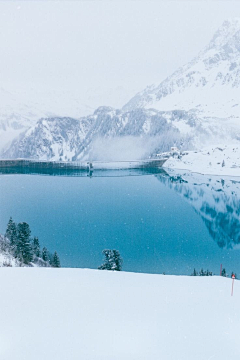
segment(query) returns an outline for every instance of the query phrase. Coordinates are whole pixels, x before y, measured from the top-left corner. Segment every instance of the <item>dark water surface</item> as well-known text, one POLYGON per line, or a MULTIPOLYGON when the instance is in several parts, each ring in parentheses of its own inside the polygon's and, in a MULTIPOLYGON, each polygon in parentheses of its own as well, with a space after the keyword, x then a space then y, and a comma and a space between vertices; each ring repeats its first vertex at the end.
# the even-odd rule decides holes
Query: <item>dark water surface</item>
POLYGON ((118 249, 124 261, 122 270, 139 272, 175 274, 191 274, 194 269, 204 268, 219 274, 221 262, 229 274, 232 270, 240 275, 240 182, 232 180, 186 173, 180 175, 174 174, 131 171, 99 171, 90 177, 83 174, 54 172, 50 174, 56 176, 42 176, 40 171, 35 174, 7 174, 2 170, 0 176, 0 233, 4 233, 10 216, 17 222, 25 221, 30 225, 33 236, 38 236, 42 246, 46 246, 52 252, 57 250, 63 267, 97 268, 102 262, 102 249, 118 249))

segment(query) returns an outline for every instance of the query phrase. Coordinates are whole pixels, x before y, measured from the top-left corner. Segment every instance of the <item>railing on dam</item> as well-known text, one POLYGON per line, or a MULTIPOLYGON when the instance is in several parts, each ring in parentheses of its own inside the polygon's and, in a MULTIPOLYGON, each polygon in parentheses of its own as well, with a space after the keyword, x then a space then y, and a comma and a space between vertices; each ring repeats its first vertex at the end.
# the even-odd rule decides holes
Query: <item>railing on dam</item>
POLYGON ((52 169, 50 168, 60 169, 62 168, 73 169, 91 170, 96 169, 116 169, 137 168, 135 169, 142 168, 150 167, 152 168, 157 167, 161 167, 167 159, 149 159, 145 160, 113 161, 104 162, 102 161, 89 161, 81 162, 73 161, 71 162, 57 161, 39 160, 23 159, 0 159, 0 168, 15 167, 36 168, 45 168, 52 169))
POLYGON ((122 161, 109 162, 95 161, 76 162, 76 161, 71 162, 57 161, 44 161, 24 159, 5 159, 0 161, 0 174, 30 174, 53 175, 78 176, 103 176, 120 176, 137 175, 158 173, 162 171, 162 166, 166 159, 150 159, 144 160, 122 161))

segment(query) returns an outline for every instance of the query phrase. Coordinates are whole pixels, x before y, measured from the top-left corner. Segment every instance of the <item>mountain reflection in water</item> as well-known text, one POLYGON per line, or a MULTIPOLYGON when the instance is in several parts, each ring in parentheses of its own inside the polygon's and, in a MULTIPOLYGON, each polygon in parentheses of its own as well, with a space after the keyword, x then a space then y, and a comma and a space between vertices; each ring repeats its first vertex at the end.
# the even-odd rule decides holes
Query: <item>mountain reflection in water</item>
POLYGON ((239 246, 240 242, 240 180, 233 180, 229 178, 221 178, 217 176, 207 177, 209 176, 193 173, 185 172, 180 175, 176 173, 171 173, 166 176, 157 176, 158 180, 162 183, 175 191, 189 203, 203 220, 211 236, 217 243, 220 248, 235 248, 239 246))

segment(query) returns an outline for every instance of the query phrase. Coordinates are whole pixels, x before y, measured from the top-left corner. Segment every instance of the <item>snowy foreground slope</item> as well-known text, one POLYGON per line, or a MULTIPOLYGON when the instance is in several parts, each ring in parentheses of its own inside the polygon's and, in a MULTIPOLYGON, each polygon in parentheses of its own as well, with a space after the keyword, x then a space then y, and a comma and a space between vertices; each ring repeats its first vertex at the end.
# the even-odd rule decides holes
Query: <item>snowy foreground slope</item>
POLYGON ((203 174, 220 175, 238 177, 240 177, 240 144, 234 145, 223 145, 208 147, 205 148, 200 151, 190 151, 185 153, 180 159, 171 157, 167 161, 164 165, 164 168, 182 169, 203 174))
POLYGON ((78 269, 56 269, 0 268, 1 288, 0 307, 5 310, 0 312, 0 358, 6 360, 38 360, 42 359, 75 360, 160 360, 208 360, 212 359, 225 360, 238 360, 240 356, 239 331, 240 327, 239 305, 240 291, 240 281, 235 281, 233 297, 231 294, 231 279, 216 277, 189 277, 153 275, 78 269))

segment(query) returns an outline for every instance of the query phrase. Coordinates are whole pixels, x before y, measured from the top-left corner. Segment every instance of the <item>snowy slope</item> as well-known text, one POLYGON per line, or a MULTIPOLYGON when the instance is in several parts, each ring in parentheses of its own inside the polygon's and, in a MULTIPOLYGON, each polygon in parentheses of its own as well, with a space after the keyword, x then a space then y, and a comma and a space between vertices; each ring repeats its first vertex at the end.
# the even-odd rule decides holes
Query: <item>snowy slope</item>
POLYGON ((201 217, 214 241, 222 248, 240 248, 240 177, 233 180, 229 177, 209 176, 184 171, 176 170, 166 169, 169 174, 169 177, 157 176, 158 180, 166 185, 166 186, 175 191, 186 201, 193 207, 197 214, 201 217))
MULTIPOLYGON (((172 112, 161 112, 154 110, 138 109, 126 112, 107 107, 100 107, 94 113, 95 120, 79 150, 78 159, 86 159, 90 158, 96 160, 123 160, 147 158, 153 152, 164 151, 168 150, 170 142, 174 141, 180 147, 186 148, 190 146, 191 139, 184 135, 182 136, 178 130, 172 126, 171 120, 177 116, 172 112)), ((182 111, 181 116, 191 120, 192 115, 182 111)))
POLYGON ((0 308, 5 310, 0 313, 1 328, 0 326, 0 358, 6 360, 48 360, 53 359, 64 360, 68 359, 75 360, 160 360, 208 360, 212 359, 225 360, 238 360, 240 356, 239 335, 240 322, 239 311, 240 282, 236 280, 234 286, 234 295, 231 296, 231 279, 216 277, 184 277, 73 269, 21 269, 1 268, 1 287, 0 308))
POLYGON ((10 158, 31 158, 44 160, 48 159, 55 160, 72 160, 78 150, 79 146, 85 137, 91 125, 91 119, 85 118, 79 120, 71 118, 63 118, 55 117, 53 118, 40 119, 34 126, 29 129, 17 140, 13 141, 12 145, 8 151, 3 153, 3 156, 10 158))
POLYGON ((8 86, 0 89, 0 150, 8 148, 14 139, 31 127, 41 118, 57 116, 73 116, 77 118, 89 114, 93 111, 93 108, 82 104, 76 94, 70 94, 69 91, 62 91, 58 89, 53 91, 29 88, 24 89, 16 87, 12 88, 8 86))
POLYGON ((183 169, 198 173, 204 174, 223 175, 227 175, 235 177, 240 177, 240 144, 230 145, 220 145, 222 144, 204 148, 199 151, 189 151, 183 154, 183 155, 180 159, 171 157, 167 161, 164 165, 164 168, 183 169))
POLYGON ((14 258, 12 254, 9 253, 8 245, 7 247, 6 244, 6 238, 2 235, 0 233, 0 267, 6 266, 10 267, 9 266, 13 267, 20 266, 20 262, 15 258, 14 258))
POLYGON ((48 261, 44 261, 42 258, 34 256, 33 260, 30 264, 25 264, 23 261, 18 258, 14 256, 11 250, 9 239, 8 239, 4 236, 0 234, 0 268, 3 267, 49 267, 51 266, 48 261))
POLYGON ((175 142, 176 145, 182 148, 189 148, 191 145, 191 138, 182 134, 171 124, 175 119, 179 117, 186 119, 190 122, 195 122, 197 119, 195 115, 183 111, 179 112, 161 112, 154 110, 137 109, 129 112, 125 112, 108 107, 100 107, 92 115, 78 119, 53 117, 40 120, 16 141, 12 145, 9 149, 2 154, 2 157, 9 158, 27 158, 61 160, 91 159, 104 161, 111 160, 123 160, 147 158, 153 152, 165 151, 169 149, 169 143, 175 142))
POLYGON ((161 110, 167 110, 180 109, 189 110, 194 108, 199 110, 206 116, 223 118, 233 116, 240 117, 240 58, 239 54, 240 50, 239 44, 240 40, 240 19, 232 19, 224 22, 221 28, 216 32, 208 46, 195 58, 174 73, 159 85, 147 87, 145 90, 138 94, 125 105, 125 109, 130 109, 138 107, 153 108, 161 110))
MULTIPOLYGON (((201 126, 209 132, 215 132, 223 137, 234 132, 240 133, 240 24, 240 19, 232 19, 224 22, 221 28, 217 31, 208 45, 198 56, 178 70, 157 86, 150 86, 138 94, 127 103, 122 109, 127 110, 138 108, 154 108, 162 111, 167 110, 181 109, 186 111, 193 110, 198 112, 202 120, 201 126)), ((180 131, 189 132, 190 130, 185 121, 181 121, 177 125, 180 131)))

